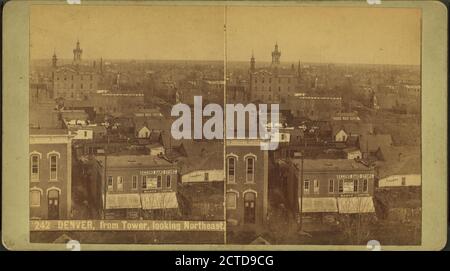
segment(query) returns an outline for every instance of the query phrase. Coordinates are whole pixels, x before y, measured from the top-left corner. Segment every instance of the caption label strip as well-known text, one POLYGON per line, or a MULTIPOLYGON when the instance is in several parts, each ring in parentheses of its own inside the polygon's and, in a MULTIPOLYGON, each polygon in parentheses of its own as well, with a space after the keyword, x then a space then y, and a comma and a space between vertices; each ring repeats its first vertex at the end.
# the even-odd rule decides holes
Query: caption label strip
POLYGON ((218 232, 225 231, 226 227, 224 221, 170 221, 148 220, 141 220, 137 221, 129 220, 35 220, 30 222, 30 230, 33 231, 207 231, 218 232))

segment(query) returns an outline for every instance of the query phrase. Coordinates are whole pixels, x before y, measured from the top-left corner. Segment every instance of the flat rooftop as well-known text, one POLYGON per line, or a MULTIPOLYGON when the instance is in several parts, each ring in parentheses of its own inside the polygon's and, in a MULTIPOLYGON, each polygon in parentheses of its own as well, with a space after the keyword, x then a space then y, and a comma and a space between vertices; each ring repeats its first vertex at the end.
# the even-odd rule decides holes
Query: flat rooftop
MULTIPOLYGON (((340 170, 344 171, 359 170, 370 170, 370 168, 363 164, 354 160, 348 159, 304 159, 303 167, 305 171, 338 171, 340 170)), ((301 159, 296 158, 290 160, 299 168, 301 168, 301 159)))
POLYGON ((164 159, 157 156, 149 155, 107 155, 107 167, 135 167, 168 166, 173 166, 174 164, 164 159))

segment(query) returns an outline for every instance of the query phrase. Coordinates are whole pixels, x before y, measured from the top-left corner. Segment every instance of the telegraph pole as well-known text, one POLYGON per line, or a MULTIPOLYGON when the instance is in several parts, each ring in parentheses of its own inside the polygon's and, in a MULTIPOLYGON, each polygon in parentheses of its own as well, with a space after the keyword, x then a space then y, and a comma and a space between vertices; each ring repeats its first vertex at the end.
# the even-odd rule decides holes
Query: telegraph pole
POLYGON ((301 154, 301 160, 300 185, 300 198, 299 215, 300 215, 299 220, 299 232, 302 232, 303 216, 303 196, 304 184, 303 180, 304 164, 304 156, 302 152, 301 154))

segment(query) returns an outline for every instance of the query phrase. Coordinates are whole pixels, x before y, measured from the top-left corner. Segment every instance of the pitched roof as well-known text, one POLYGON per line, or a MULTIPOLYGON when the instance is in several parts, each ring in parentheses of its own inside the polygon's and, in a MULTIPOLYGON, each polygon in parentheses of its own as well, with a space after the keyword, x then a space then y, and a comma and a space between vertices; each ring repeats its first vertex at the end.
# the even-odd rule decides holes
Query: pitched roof
POLYGON ((170 119, 163 118, 147 117, 135 117, 134 119, 134 123, 136 131, 139 131, 142 127, 146 127, 150 129, 151 130, 155 130, 166 131, 170 132, 171 124, 171 123, 170 119))
POLYGON ((364 135, 373 133, 373 125, 370 123, 362 123, 358 121, 357 122, 351 121, 333 121, 331 125, 332 127, 332 134, 333 136, 337 134, 340 130, 344 130, 347 134, 352 135, 364 135))
POLYGON ((392 138, 390 134, 376 134, 374 135, 362 135, 359 140, 360 148, 362 152, 374 152, 383 147, 391 147, 393 143, 392 138))
POLYGON ((222 141, 198 142, 190 140, 189 142, 184 142, 182 145, 188 157, 183 157, 179 158, 181 169, 182 174, 190 172, 197 170, 223 169, 224 154, 223 143, 222 141))
POLYGON ((397 146, 393 147, 382 147, 380 148, 383 161, 378 163, 378 174, 380 178, 381 178, 393 175, 412 174, 421 174, 421 158, 420 147, 412 146, 397 146))

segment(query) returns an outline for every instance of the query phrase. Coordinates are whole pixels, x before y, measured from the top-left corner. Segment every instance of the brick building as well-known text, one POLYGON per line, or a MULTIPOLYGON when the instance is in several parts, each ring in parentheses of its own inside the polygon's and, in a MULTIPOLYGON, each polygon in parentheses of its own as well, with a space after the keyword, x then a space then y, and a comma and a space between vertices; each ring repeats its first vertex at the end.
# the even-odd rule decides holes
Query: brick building
POLYGON ((123 218, 136 219, 140 217, 152 219, 163 219, 178 215, 178 205, 177 192, 178 172, 177 165, 168 161, 161 157, 148 155, 109 155, 107 156, 97 156, 99 166, 98 171, 101 178, 101 194, 105 218, 123 218))
POLYGON ((96 91, 101 80, 101 72, 95 68, 97 67, 82 64, 81 59, 82 51, 78 40, 76 47, 73 51, 74 55, 74 59, 71 65, 58 66, 56 54, 53 55, 52 64, 51 78, 54 98, 63 98, 66 100, 83 100, 87 99, 89 93, 96 91))
POLYGON ((349 214, 374 213, 373 197, 374 193, 374 169, 354 160, 340 159, 303 159, 295 158, 289 160, 289 169, 286 174, 287 182, 286 196, 292 209, 297 211, 303 218, 305 222, 316 222, 320 224, 334 220, 339 214, 349 214))
POLYGON ((238 226, 259 225, 264 224, 267 218, 268 200, 268 152, 261 150, 260 140, 243 139, 241 140, 228 140, 226 146, 226 213, 228 225, 233 226, 238 226))
POLYGON ((59 121, 57 116, 58 112, 49 107, 41 106, 39 109, 32 106, 30 110, 29 149, 30 167, 30 219, 71 219, 71 192, 72 176, 71 172, 72 162, 72 138, 64 127, 63 123, 59 121))
POLYGON ((258 100, 266 102, 274 102, 279 103, 282 109, 288 105, 288 101, 297 92, 301 82, 301 75, 300 62, 296 70, 293 65, 289 68, 282 67, 280 61, 281 53, 278 48, 278 44, 276 44, 273 52, 272 53, 272 62, 269 67, 259 68, 257 70, 255 59, 253 55, 250 62, 249 77, 248 83, 250 94, 250 99, 254 101, 258 100))

